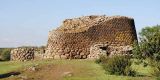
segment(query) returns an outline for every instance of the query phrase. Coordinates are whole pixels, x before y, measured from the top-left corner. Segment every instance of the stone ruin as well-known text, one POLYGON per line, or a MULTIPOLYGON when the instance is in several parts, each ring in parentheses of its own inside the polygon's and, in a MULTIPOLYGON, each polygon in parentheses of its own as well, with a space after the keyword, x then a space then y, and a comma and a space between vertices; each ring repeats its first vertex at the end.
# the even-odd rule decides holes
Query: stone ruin
POLYGON ((43 59, 43 58, 45 51, 45 47, 17 47, 19 48, 12 49, 11 52, 11 60, 16 61, 23 61, 34 60, 38 59, 36 60, 42 59, 43 59))
POLYGON ((100 16, 96 15, 93 15, 89 16, 85 16, 77 18, 69 19, 64 20, 61 26, 56 29, 49 32, 48 41, 46 48, 47 49, 31 48, 17 48, 12 50, 11 53, 11 59, 14 60, 20 60, 20 61, 36 59, 45 59, 49 58, 56 59, 94 59, 99 58, 99 55, 105 55, 109 56, 116 55, 122 55, 131 54, 132 46, 133 42, 137 39, 135 27, 134 23, 134 19, 123 16, 106 16, 104 15, 100 16), (36 54, 39 53, 41 54, 36 54))
POLYGON ((135 40, 137 40, 136 32, 135 28, 134 19, 122 16, 107 16, 103 15, 101 16, 93 15, 91 16, 86 16, 78 18, 64 20, 61 26, 55 30, 50 31, 49 33, 49 37, 45 55, 46 57, 44 58, 63 59, 94 59, 99 57, 99 55, 106 55, 111 56, 113 55, 130 53, 132 49, 132 45, 135 40))

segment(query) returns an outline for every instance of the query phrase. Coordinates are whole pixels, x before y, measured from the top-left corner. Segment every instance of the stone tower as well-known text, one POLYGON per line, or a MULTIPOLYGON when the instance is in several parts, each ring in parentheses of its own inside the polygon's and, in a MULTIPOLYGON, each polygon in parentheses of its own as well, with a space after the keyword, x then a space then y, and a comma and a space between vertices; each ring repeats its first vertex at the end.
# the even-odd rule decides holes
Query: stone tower
POLYGON ((84 59, 88 58, 91 59, 97 58, 100 56, 98 55, 104 54, 109 56, 117 54, 120 54, 128 52, 132 50, 132 46, 131 46, 135 40, 137 40, 136 32, 134 23, 134 19, 122 16, 107 16, 103 15, 101 16, 95 15, 91 15, 93 16, 86 16, 78 18, 68 19, 64 20, 61 26, 55 30, 50 31, 49 33, 47 47, 46 52, 45 54, 46 58, 60 59, 70 59, 68 58, 77 59, 84 59))

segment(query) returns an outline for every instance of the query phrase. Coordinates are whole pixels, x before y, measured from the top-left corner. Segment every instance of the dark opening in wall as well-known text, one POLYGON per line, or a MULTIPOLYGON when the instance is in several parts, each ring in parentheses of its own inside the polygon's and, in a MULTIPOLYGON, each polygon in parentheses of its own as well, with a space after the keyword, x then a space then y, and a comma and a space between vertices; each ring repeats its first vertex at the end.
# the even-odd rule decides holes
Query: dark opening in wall
POLYGON ((100 47, 100 49, 105 50, 107 50, 107 47, 100 47))
POLYGON ((105 53, 108 57, 110 54, 108 46, 102 46, 104 47, 99 47, 101 50, 107 52, 105 53))
POLYGON ((45 50, 43 50, 43 53, 45 53, 45 50))
POLYGON ((110 54, 109 52, 106 53, 108 57, 110 54))

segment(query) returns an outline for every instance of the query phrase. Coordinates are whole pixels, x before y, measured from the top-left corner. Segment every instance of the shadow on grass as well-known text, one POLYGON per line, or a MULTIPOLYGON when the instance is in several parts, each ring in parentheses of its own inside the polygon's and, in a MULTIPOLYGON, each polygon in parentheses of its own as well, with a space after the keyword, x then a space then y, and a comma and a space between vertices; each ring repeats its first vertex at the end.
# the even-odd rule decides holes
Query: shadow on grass
POLYGON ((146 75, 137 75, 134 77, 149 77, 146 75))
POLYGON ((10 73, 0 74, 0 79, 5 78, 12 76, 18 75, 22 73, 19 72, 8 72, 10 73))

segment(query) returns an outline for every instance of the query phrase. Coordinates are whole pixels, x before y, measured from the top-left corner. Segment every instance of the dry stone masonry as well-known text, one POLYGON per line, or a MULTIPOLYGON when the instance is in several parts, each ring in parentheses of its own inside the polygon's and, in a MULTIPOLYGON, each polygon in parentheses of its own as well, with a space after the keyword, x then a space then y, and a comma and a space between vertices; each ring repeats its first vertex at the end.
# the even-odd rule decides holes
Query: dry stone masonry
POLYGON ((43 59, 44 54, 45 52, 45 48, 43 47, 40 48, 36 47, 21 47, 13 49, 11 51, 11 60, 18 61, 24 61, 38 59, 43 59))
POLYGON ((122 16, 107 16, 103 15, 101 16, 93 15, 91 16, 86 16, 78 18, 64 20, 61 26, 55 30, 50 31, 49 33, 49 37, 45 55, 44 58, 63 59, 86 59, 86 58, 90 59, 94 59, 99 57, 99 55, 106 55, 111 56, 116 54, 129 53, 131 52, 132 48, 132 46, 131 46, 135 40, 137 40, 136 32, 134 22, 135 21, 131 18, 126 17, 122 16))
POLYGON ((56 29, 49 32, 48 41, 46 48, 44 47, 22 47, 16 48, 11 51, 11 60, 25 61, 29 60, 42 59, 50 58, 57 59, 94 59, 99 58, 99 55, 105 55, 109 56, 116 55, 123 55, 130 54, 132 49, 132 45, 135 40, 137 40, 136 32, 133 18, 129 18, 124 16, 106 16, 104 15, 100 16, 96 15, 92 15, 90 16, 84 16, 79 18, 69 19, 64 20, 61 26, 56 29))

